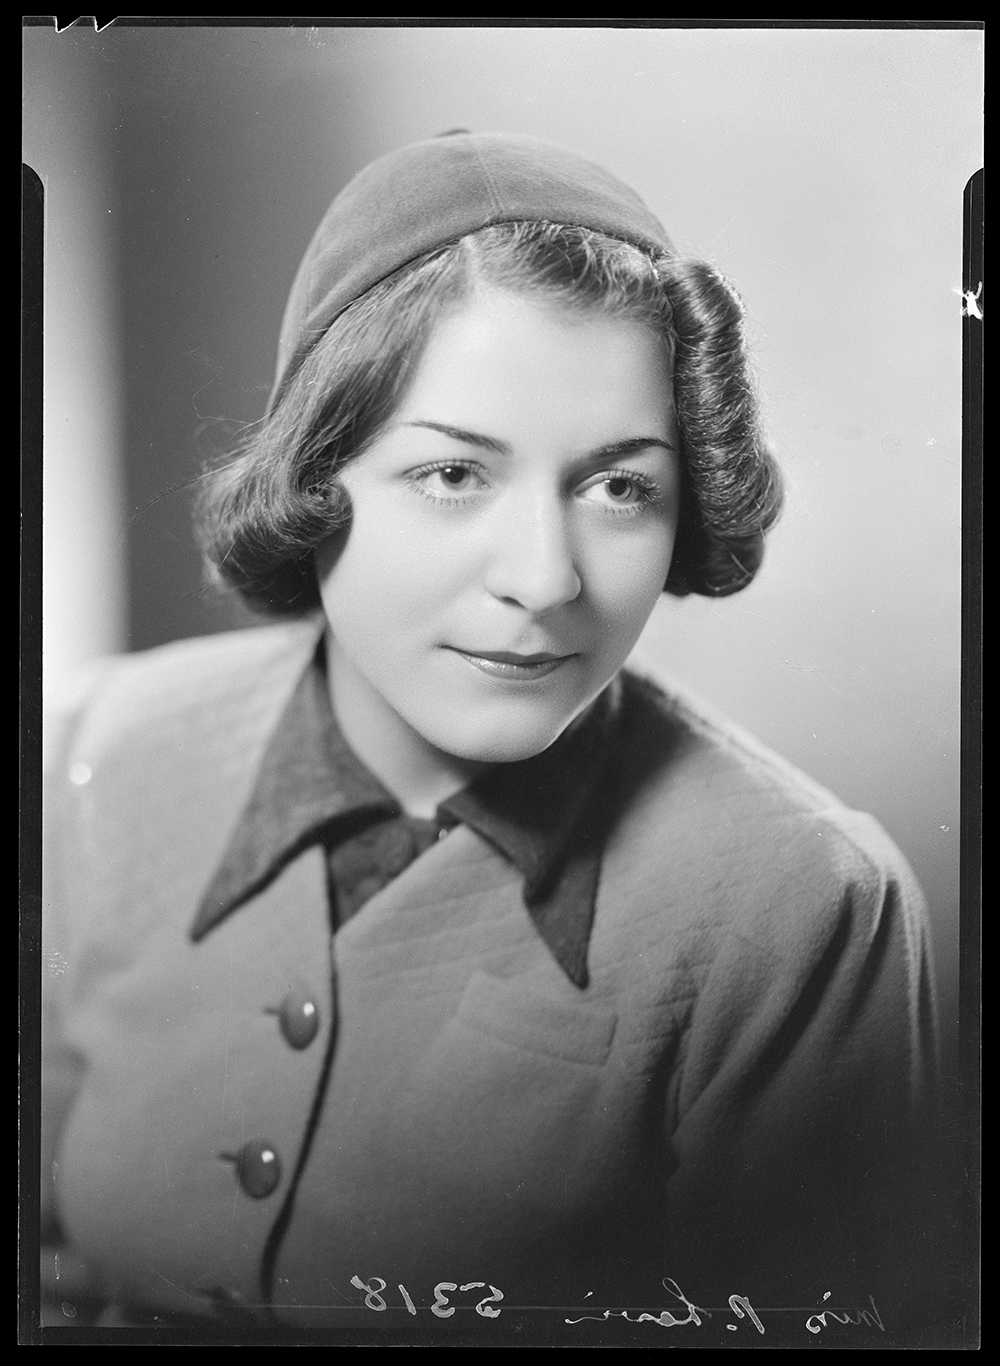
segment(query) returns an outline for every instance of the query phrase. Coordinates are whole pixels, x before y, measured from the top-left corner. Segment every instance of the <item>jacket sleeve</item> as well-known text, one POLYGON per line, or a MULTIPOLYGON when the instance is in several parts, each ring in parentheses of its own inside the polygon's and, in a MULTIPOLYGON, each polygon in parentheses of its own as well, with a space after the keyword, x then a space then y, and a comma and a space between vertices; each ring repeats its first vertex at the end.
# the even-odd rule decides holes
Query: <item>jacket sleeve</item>
POLYGON ((936 1032, 924 908, 919 888, 898 852, 873 820, 853 813, 838 813, 834 821, 817 820, 800 838, 822 848, 821 860, 792 849, 786 883, 748 923, 735 922, 722 936, 696 996, 676 1087, 669 1208, 676 1262, 696 1275, 703 1303, 723 1304, 736 1292, 769 1306, 815 1306, 845 1304, 867 1307, 871 1295, 881 1314, 899 1322, 920 1307, 935 1250, 934 1168, 936 1032))
POLYGON ((74 890, 71 874, 74 810, 90 773, 73 765, 74 742, 82 724, 87 704, 108 669, 107 663, 93 666, 77 679, 70 695, 48 710, 45 723, 43 790, 43 847, 41 1003, 42 1019, 40 1151, 41 1201, 41 1306, 43 1327, 92 1322, 104 1302, 98 1278, 67 1243, 60 1222, 56 1198, 60 1139, 83 1077, 83 1061, 66 1036, 64 1021, 65 999, 72 988, 73 948, 72 914, 74 890))

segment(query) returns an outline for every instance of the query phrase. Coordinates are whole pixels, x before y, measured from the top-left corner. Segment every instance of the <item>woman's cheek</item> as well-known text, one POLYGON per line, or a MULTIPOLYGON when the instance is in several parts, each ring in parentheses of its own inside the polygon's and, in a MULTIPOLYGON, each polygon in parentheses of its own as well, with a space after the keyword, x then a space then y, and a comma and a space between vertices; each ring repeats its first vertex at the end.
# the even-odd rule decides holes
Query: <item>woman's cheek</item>
POLYGON ((624 634, 641 632, 663 590, 669 570, 674 540, 673 530, 658 523, 638 533, 630 542, 623 537, 597 555, 591 556, 584 570, 586 590, 597 613, 610 629, 624 634))

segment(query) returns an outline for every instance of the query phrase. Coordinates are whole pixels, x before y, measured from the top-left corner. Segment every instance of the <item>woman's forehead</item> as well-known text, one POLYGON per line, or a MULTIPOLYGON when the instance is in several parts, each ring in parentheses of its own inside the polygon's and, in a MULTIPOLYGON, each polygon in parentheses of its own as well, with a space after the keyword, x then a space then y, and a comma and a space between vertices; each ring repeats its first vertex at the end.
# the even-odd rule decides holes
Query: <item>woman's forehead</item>
POLYGON ((431 397, 450 406, 486 402, 499 409, 535 403, 541 406, 554 388, 563 393, 573 392, 586 407, 589 393, 616 394, 622 404, 654 401, 658 406, 671 392, 669 349, 664 339, 644 323, 593 309, 581 310, 529 294, 490 289, 478 291, 440 316, 430 334, 401 410, 406 412, 431 397))
POLYGON ((579 453, 640 438, 677 445, 669 351, 663 339, 645 325, 592 310, 583 312, 503 291, 483 291, 442 315, 430 336, 412 380, 394 414, 387 433, 406 431, 422 445, 439 444, 451 434, 474 435, 479 445, 500 454, 532 447, 579 453))

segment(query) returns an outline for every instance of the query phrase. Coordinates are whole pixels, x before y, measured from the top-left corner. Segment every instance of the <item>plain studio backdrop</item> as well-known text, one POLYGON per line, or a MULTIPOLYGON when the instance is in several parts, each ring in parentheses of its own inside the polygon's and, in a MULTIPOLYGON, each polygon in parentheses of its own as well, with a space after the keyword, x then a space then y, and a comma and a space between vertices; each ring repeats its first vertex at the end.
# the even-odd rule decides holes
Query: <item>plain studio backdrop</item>
POLYGON ((110 26, 26 29, 26 153, 46 190, 44 645, 48 687, 58 691, 77 666, 98 655, 247 624, 239 608, 206 592, 189 528, 190 478, 264 409, 283 307, 299 259, 330 198, 371 158, 456 126, 542 135, 572 146, 634 185, 681 249, 711 258, 743 293, 769 425, 787 477, 787 505, 757 582, 729 601, 663 599, 639 647, 642 659, 685 683, 854 806, 875 813, 911 860, 931 905, 948 1076, 954 1067, 957 1020, 959 784, 962 193, 981 160, 981 31, 921 30, 110 26))

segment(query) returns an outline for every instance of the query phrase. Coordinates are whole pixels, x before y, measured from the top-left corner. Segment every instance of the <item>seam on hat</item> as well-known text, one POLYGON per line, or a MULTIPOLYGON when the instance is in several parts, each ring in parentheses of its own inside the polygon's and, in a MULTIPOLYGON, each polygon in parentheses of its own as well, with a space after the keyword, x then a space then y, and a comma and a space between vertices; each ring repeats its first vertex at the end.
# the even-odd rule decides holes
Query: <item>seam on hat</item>
POLYGON ((492 203, 494 213, 500 216, 504 211, 502 201, 498 187, 481 154, 478 146, 473 141, 472 146, 492 203))

